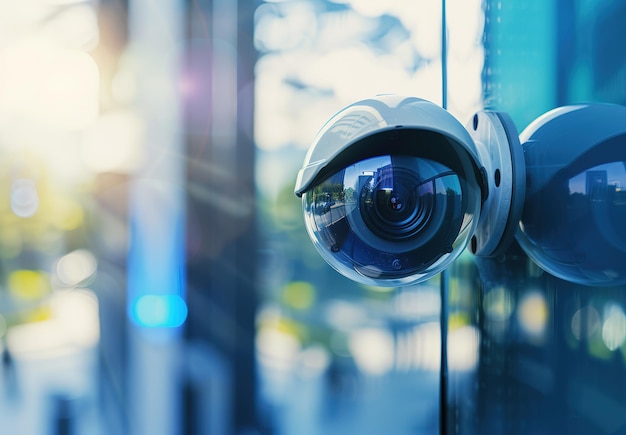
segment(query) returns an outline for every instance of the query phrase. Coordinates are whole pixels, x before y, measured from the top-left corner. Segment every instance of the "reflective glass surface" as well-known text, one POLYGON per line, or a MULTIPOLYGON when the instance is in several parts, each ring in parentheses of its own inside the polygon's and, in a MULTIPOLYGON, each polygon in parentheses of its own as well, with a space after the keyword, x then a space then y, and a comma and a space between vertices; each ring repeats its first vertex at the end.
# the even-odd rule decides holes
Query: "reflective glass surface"
MULTIPOLYGON (((624 377, 626 370, 626 325, 622 318, 626 304, 623 280, 624 262, 620 259, 625 249, 622 189, 625 174, 623 137, 612 138, 598 150, 560 161, 560 166, 545 157, 561 149, 564 155, 576 147, 560 144, 557 136, 572 137, 572 132, 562 127, 553 141, 533 150, 533 143, 525 144, 527 167, 527 192, 519 241, 525 250, 515 242, 501 259, 478 259, 464 255, 450 270, 450 324, 460 315, 476 328, 479 339, 477 364, 469 377, 450 368, 444 421, 449 434, 621 434, 626 428, 624 377)), ((485 4, 485 64, 483 78, 485 106, 510 113, 520 132, 539 116, 555 107, 590 102, 626 104, 626 89, 623 84, 625 58, 615 45, 625 29, 619 23, 626 15, 626 9, 620 1, 557 0, 549 2, 520 2, 490 1, 485 4)), ((598 121, 573 137, 583 137, 603 123, 598 121)))
POLYGON ((397 286, 431 278, 454 260, 466 246, 480 208, 480 191, 462 176, 444 165, 429 159, 400 155, 376 157, 361 161, 342 170, 303 195, 306 227, 321 255, 340 272, 356 281, 376 284, 383 280, 397 286))
MULTIPOLYGON (((318 253, 306 232, 302 201, 293 194, 296 175, 316 134, 333 115, 351 103, 381 94, 415 96, 441 105, 441 1, 396 2, 300 0, 261 3, 255 14, 255 45, 260 52, 256 68, 255 124, 257 200, 261 250, 259 277, 260 305, 257 317, 256 353, 258 366, 260 419, 270 434, 436 434, 439 411, 438 388, 440 353, 438 275, 419 285, 384 287, 356 283, 331 268, 318 253)), ((376 227, 381 220, 396 223, 397 239, 406 228, 409 239, 419 237, 409 228, 425 224, 426 206, 423 215, 409 212, 406 201, 419 202, 418 195, 392 205, 392 195, 365 172, 377 172, 389 164, 389 158, 362 168, 351 168, 352 174, 340 174, 305 202, 312 229, 325 233, 320 238, 331 248, 337 241, 347 253, 350 247, 339 239, 347 234, 345 226, 357 200, 371 205, 369 228, 361 216, 360 232, 376 227), (363 176, 363 196, 346 195, 345 190, 356 187, 359 176, 363 176)), ((464 89, 448 102, 463 125, 480 103, 482 52, 479 43, 483 18, 479 1, 466 1, 449 18, 463 25, 450 35, 458 42, 451 47, 449 61, 462 67, 451 69, 450 79, 464 89)), ((458 362, 467 371, 475 363, 476 331, 470 327, 457 336, 458 362)), ((451 176, 433 183, 409 182, 423 190, 451 187, 455 193, 449 196, 454 207, 463 182, 451 176)), ((429 165, 430 176, 445 172, 445 168, 429 165)), ((385 262, 387 273, 397 273, 392 260, 385 262)), ((345 255, 324 247, 329 256, 345 255)), ((470 215, 456 225, 470 225, 470 215)), ((404 182, 397 192, 405 196, 404 182)), ((376 263, 362 262, 381 267, 380 256, 376 263)))
MULTIPOLYGON (((441 103, 440 2, 375 2, 354 0, 338 3, 321 1, 262 3, 257 12, 256 43, 261 55, 257 68, 257 178, 260 226, 264 241, 261 272, 262 303, 257 318, 256 347, 260 388, 260 405, 266 426, 274 433, 345 434, 617 434, 626 431, 626 291, 617 278, 625 269, 617 254, 625 251, 623 186, 625 174, 623 150, 606 158, 584 157, 566 171, 556 172, 552 189, 528 198, 524 216, 527 239, 546 255, 530 257, 516 241, 500 258, 479 259, 464 251, 445 272, 421 284, 387 288, 357 284, 332 270, 315 250, 307 236, 300 203, 293 195, 293 179, 314 134, 340 107, 384 89, 441 103), (440 408, 440 351, 443 337, 447 346, 444 392, 440 408), (590 271, 606 278, 602 285, 582 285, 576 276, 590 271), (446 336, 440 336, 440 295, 444 296, 446 336), (575 249, 555 251, 555 244, 575 249)), ((621 54, 626 6, 613 0, 490 1, 482 2, 448 2, 448 108, 463 124, 480 108, 507 111, 520 132, 536 118, 554 107, 591 101, 626 104, 626 58, 621 54)), ((407 200, 398 201, 401 188, 377 189, 376 175, 387 162, 374 162, 371 167, 340 172, 305 197, 304 208, 308 224, 327 258, 335 259, 353 247, 345 241, 364 229, 390 239, 397 238, 423 215, 404 212, 407 200), (355 230, 349 233, 345 226, 358 200, 364 207, 355 230), (376 222, 384 222, 395 231, 384 235, 376 222), (356 184, 363 196, 347 190, 356 184), (364 175, 362 187, 355 180, 364 175)), ((384 273, 398 273, 390 266, 384 273)))
POLYGON ((573 168, 568 171, 562 171, 547 186, 527 201, 519 239, 525 249, 542 268, 561 278, 583 284, 614 285, 624 283, 626 279, 626 262, 623 257, 626 247, 626 195, 621 186, 626 180, 625 161, 605 163, 596 166, 587 158, 589 169, 573 168))

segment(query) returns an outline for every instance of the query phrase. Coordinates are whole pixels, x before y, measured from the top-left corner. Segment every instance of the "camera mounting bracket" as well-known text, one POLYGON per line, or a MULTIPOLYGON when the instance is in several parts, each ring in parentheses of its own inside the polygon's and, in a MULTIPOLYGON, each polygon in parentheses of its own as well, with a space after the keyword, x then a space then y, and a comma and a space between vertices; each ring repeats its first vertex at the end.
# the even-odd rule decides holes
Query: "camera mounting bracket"
POLYGON ((475 232, 470 241, 470 250, 475 255, 483 257, 497 257, 502 255, 514 239, 521 217, 525 197, 526 183, 526 171, 523 151, 515 125, 507 113, 492 111, 479 111, 472 118, 466 127, 475 142, 487 181, 488 191, 475 232))

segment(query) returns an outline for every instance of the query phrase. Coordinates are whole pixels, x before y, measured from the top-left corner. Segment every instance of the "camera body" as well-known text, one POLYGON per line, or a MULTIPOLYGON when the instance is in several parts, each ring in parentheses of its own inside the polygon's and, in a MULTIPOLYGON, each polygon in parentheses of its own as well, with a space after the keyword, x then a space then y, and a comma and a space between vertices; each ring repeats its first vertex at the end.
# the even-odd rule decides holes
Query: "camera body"
POLYGON ((475 236, 482 207, 488 195, 489 177, 481 160, 481 151, 467 129, 447 111, 427 100, 387 95, 357 102, 340 111, 325 124, 315 139, 296 181, 295 193, 302 197, 306 228, 319 253, 336 270, 354 280, 367 284, 393 286, 404 285, 428 279, 447 267, 465 248, 471 240, 475 251, 484 246, 475 236))
POLYGON ((626 283, 626 107, 612 104, 595 103, 557 108, 536 119, 519 135, 524 152, 528 182, 524 207, 516 237, 521 247, 534 262, 554 276, 577 284, 593 286, 612 286, 626 283))
POLYGON ((402 286, 427 280, 446 268, 469 246, 471 253, 483 257, 497 257, 503 254, 515 238, 533 261, 551 274, 576 283, 588 285, 613 285, 626 282, 626 189, 626 108, 614 105, 596 104, 559 108, 537 119, 520 136, 507 114, 493 111, 478 111, 465 127, 451 114, 436 104, 419 98, 385 95, 354 103, 341 110, 322 127, 309 150, 296 180, 295 193, 302 198, 305 226, 318 252, 334 269, 353 280, 366 284, 382 286, 402 286))

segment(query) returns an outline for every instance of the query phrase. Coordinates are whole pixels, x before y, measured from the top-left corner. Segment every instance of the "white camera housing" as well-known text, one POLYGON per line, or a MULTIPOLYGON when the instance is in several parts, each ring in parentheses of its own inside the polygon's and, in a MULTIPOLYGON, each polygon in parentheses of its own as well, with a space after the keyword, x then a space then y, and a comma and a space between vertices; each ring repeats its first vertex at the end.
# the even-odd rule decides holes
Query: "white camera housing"
POLYGON ((326 123, 316 137, 306 156, 296 182, 295 194, 302 197, 306 228, 318 252, 335 270, 356 281, 369 285, 398 286, 420 282, 432 277, 447 267, 470 244, 472 253, 483 256, 496 256, 503 252, 514 237, 524 198, 525 175, 523 156, 514 126, 505 114, 494 112, 477 112, 467 129, 451 114, 436 104, 419 98, 385 95, 357 102, 341 110, 326 123))

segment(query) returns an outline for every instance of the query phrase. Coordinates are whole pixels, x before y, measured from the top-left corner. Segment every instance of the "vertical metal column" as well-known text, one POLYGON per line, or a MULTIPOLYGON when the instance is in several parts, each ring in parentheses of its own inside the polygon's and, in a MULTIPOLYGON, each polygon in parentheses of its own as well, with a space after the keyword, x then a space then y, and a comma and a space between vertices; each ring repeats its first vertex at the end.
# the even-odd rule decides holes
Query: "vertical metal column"
MULTIPOLYGON (((440 427, 439 431, 441 435, 447 435, 447 409, 448 403, 447 399, 448 379, 447 352, 448 317, 447 313, 448 307, 449 275, 449 271, 445 270, 440 273, 440 331, 441 341, 440 364, 440 402, 439 421, 440 427)), ((441 8, 441 61, 442 91, 442 107, 447 110, 447 48, 447 31, 446 0, 442 0, 441 8)))
POLYGON ((130 324, 128 345, 129 432, 133 434, 170 435, 180 431, 179 386, 181 347, 181 327, 187 318, 185 263, 184 151, 180 91, 180 78, 184 45, 184 2, 180 0, 130 0, 129 5, 129 52, 135 66, 136 110, 143 123, 144 133, 142 146, 143 164, 133 176, 130 191, 130 242, 128 260, 128 292, 127 307, 130 324))

